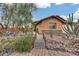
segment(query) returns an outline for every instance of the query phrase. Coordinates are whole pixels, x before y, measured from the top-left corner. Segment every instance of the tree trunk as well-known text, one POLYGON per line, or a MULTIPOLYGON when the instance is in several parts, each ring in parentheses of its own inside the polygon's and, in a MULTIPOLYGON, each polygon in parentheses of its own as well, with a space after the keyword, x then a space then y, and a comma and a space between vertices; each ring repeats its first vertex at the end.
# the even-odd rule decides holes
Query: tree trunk
POLYGON ((4 27, 2 23, 0 23, 0 24, 2 28, 3 30, 4 28, 4 27))

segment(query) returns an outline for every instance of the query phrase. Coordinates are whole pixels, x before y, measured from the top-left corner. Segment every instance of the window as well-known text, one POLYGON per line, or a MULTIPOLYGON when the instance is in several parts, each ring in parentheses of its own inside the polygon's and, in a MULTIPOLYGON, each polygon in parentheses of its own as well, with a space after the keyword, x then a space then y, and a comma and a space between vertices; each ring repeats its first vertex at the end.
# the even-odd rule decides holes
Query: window
POLYGON ((49 29, 55 29, 56 27, 56 23, 49 23, 49 29))

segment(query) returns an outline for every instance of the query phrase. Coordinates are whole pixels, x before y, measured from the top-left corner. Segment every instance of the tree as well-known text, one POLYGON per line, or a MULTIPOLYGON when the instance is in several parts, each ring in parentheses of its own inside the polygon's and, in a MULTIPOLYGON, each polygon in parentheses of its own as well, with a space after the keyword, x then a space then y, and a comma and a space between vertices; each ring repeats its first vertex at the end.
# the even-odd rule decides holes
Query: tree
POLYGON ((16 14, 14 15, 15 17, 14 17, 15 18, 14 20, 17 19, 16 21, 16 23, 15 23, 17 27, 19 28, 20 30, 21 28, 24 29, 24 30, 27 29, 28 26, 27 26, 27 24, 32 22, 32 11, 36 9, 36 6, 34 4, 31 3, 31 4, 28 4, 28 3, 27 4, 25 3, 25 4, 15 4, 15 9, 14 9, 14 13, 16 14), (24 28, 26 28, 24 29, 24 28))
POLYGON ((4 15, 2 19, 3 19, 4 23, 5 26, 4 26, 6 30, 9 26, 13 25, 12 26, 14 27, 15 26, 19 28, 24 28, 22 27, 26 28, 28 23, 31 23, 32 21, 32 11, 36 9, 36 8, 35 4, 31 3, 22 3, 24 4, 20 3, 18 4, 16 3, 12 4, 3 4, 3 8, 4 12, 3 10, 4 15))
POLYGON ((3 4, 3 13, 4 15, 2 20, 4 21, 5 29, 7 29, 10 23, 10 21, 12 17, 13 10, 12 5, 8 4, 3 4))

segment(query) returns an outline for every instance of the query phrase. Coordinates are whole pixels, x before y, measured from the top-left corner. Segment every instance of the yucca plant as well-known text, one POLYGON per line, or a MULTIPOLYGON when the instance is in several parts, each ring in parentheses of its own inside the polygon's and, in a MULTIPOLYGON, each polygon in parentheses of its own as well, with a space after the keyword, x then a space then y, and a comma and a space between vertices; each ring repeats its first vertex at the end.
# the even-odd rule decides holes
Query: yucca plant
POLYGON ((77 22, 72 21, 74 20, 73 17, 73 12, 71 16, 69 13, 69 17, 67 23, 66 21, 66 25, 64 25, 63 30, 68 34, 74 35, 78 36, 79 34, 79 18, 77 22))

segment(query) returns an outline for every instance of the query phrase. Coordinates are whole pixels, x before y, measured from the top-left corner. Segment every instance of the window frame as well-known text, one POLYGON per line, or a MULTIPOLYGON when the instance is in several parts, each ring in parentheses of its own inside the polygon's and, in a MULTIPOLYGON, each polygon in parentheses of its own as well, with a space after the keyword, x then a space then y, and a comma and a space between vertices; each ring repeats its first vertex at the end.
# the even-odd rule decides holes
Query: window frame
POLYGON ((56 23, 50 22, 49 21, 48 28, 51 29, 56 29, 56 23))

